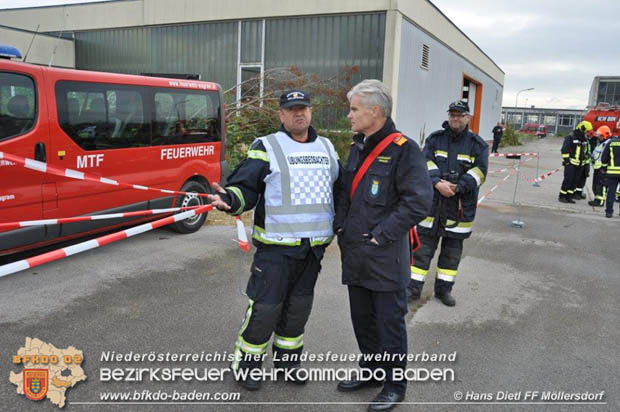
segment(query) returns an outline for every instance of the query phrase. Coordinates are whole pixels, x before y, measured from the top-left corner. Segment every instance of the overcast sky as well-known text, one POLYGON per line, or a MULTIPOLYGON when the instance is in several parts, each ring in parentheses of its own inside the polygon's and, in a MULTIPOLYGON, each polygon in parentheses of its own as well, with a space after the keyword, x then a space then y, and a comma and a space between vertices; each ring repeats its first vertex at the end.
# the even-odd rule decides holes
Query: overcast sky
POLYGON ((519 95, 519 106, 532 105, 539 107, 568 108, 584 109, 594 75, 620 75, 620 0, 430 0, 506 72, 503 101, 503 106, 514 106, 517 90, 535 87, 533 91, 524 92, 519 95))
MULTIPOLYGON (((532 87, 536 90, 520 93, 518 106, 528 106, 581 109, 585 107, 593 77, 597 75, 620 75, 620 0, 430 0, 439 8, 492 59, 496 62, 505 73, 503 106, 514 106, 517 91, 532 87)), ((0 8, 26 7, 45 5, 89 2, 87 0, 0 0, 0 8)))

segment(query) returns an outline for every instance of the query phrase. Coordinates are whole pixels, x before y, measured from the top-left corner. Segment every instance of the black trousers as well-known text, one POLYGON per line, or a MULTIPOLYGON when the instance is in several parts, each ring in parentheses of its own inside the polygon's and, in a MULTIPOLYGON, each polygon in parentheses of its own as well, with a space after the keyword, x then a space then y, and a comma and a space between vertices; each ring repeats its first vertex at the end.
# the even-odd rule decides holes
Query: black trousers
POLYGON ((501 136, 497 137, 494 136, 493 140, 492 153, 497 153, 497 151, 501 142, 501 136))
POLYGON ((349 298, 352 322, 359 349, 363 355, 384 354, 395 355, 397 356, 386 356, 388 360, 379 362, 362 360, 359 366, 374 370, 379 368, 384 370, 386 374, 384 389, 402 394, 406 391, 407 381, 403 379, 398 380, 392 375, 393 370, 399 368, 404 370, 406 366, 407 342, 407 334, 405 322, 405 316, 407 312, 407 301, 405 289, 392 292, 377 292, 363 287, 349 286, 349 298), (403 355, 403 359, 399 359, 398 355, 403 355))
POLYGON ((560 196, 567 196, 572 197, 574 193, 578 176, 580 172, 580 167, 571 164, 567 164, 564 168, 564 176, 560 192, 560 196))
MULTIPOLYGON (((240 362, 234 361, 231 368, 259 368, 263 363, 257 358, 266 352, 271 335, 275 332, 273 347, 274 355, 281 359, 285 356, 298 355, 303 351, 303 333, 312 308, 314 289, 321 266, 319 260, 309 248, 306 257, 296 258, 271 250, 257 249, 251 269, 251 274, 246 291, 250 300, 235 348, 235 353, 240 362)), ((275 361, 275 367, 282 368, 297 366, 299 361, 275 361)))

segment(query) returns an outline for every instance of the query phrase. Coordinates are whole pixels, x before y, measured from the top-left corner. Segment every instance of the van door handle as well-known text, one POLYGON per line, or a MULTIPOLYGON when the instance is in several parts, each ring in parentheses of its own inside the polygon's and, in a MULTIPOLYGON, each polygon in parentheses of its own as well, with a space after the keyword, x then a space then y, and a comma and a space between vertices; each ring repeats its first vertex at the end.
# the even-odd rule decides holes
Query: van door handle
POLYGON ((43 162, 46 162, 46 147, 44 143, 43 142, 39 142, 35 144, 34 155, 35 160, 43 162))

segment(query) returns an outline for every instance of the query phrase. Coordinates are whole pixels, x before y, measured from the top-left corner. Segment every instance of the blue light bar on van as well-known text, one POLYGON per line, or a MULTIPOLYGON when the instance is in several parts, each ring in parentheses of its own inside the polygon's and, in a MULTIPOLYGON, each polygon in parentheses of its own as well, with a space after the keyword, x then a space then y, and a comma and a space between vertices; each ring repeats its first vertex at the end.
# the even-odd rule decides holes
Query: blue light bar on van
POLYGON ((16 47, 4 45, 0 45, 0 57, 3 58, 22 58, 22 56, 20 52, 16 47))

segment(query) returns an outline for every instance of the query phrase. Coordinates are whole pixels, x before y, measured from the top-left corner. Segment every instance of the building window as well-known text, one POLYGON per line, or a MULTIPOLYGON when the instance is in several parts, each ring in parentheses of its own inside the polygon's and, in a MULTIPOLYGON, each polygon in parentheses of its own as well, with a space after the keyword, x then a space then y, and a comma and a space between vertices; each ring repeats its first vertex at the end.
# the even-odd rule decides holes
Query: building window
POLYGON ((239 22, 238 29, 237 96, 237 107, 239 108, 243 104, 253 104, 258 103, 262 106, 262 99, 264 91, 264 78, 265 24, 265 20, 242 21, 239 22))
POLYGON ((574 117, 570 115, 559 115, 559 126, 568 127, 572 127, 574 123, 574 117))
POLYGON ((556 124, 556 116, 554 115, 545 115, 544 118, 544 124, 547 126, 555 126, 556 124))
POLYGON ((539 118, 538 114, 530 114, 526 115, 526 123, 539 123, 539 118))
POLYGON ((519 125, 519 128, 522 122, 522 115, 517 113, 508 113, 508 124, 515 125, 519 125))
POLYGON ((430 48, 428 45, 424 44, 422 46, 422 52, 421 63, 420 67, 425 70, 429 70, 430 64, 430 48))
POLYGON ((620 105, 620 82, 614 81, 601 81, 599 84, 597 100, 596 104, 603 103, 608 103, 612 105, 620 105))

